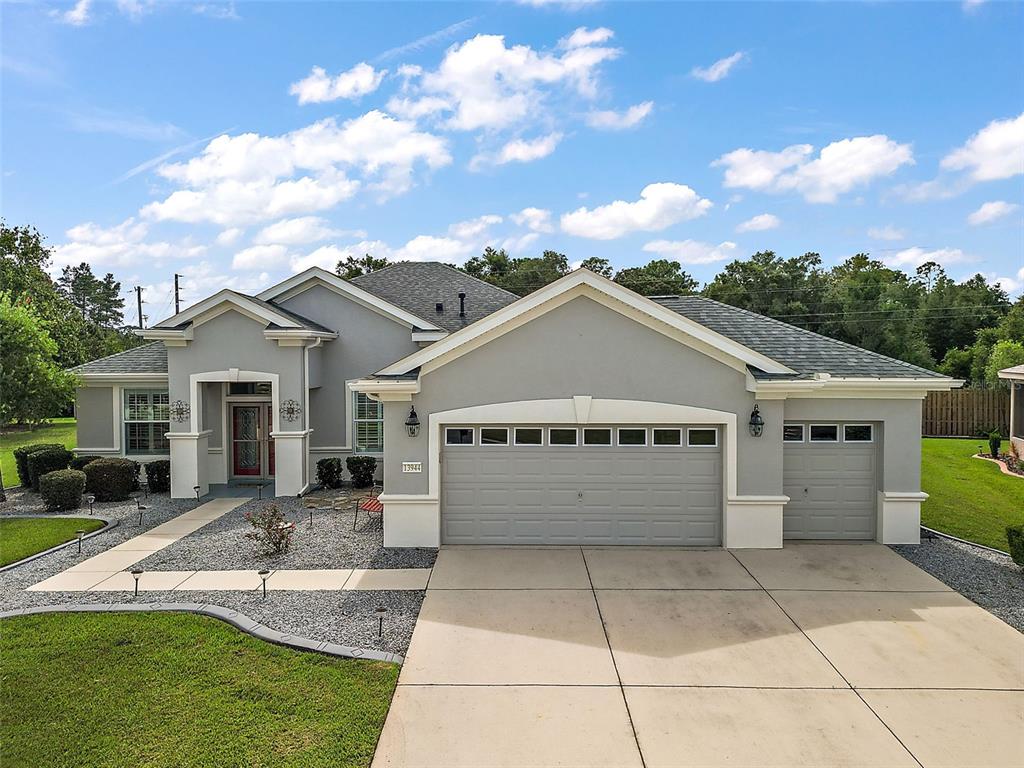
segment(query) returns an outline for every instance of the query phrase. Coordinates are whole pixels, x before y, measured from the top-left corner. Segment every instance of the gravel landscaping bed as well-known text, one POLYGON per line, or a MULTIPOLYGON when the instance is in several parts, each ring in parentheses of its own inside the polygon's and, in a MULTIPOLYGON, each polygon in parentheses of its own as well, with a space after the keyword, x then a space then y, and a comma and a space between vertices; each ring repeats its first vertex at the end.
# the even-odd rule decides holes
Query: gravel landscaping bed
POLYGON ((891 547, 894 551, 1018 630, 1024 633, 1024 573, 1009 556, 989 551, 980 547, 939 537, 926 538, 922 531, 922 543, 916 546, 900 545, 891 547))
POLYGON ((433 566, 437 553, 436 549, 384 549, 381 519, 360 513, 357 530, 353 531, 353 514, 351 510, 313 509, 313 526, 309 525, 310 513, 303 499, 284 497, 270 500, 251 500, 197 531, 143 560, 139 566, 146 570, 312 569, 361 568, 428 568, 433 566), (244 535, 254 529, 245 519, 245 513, 276 505, 288 520, 296 525, 290 550, 274 557, 260 553, 244 535))

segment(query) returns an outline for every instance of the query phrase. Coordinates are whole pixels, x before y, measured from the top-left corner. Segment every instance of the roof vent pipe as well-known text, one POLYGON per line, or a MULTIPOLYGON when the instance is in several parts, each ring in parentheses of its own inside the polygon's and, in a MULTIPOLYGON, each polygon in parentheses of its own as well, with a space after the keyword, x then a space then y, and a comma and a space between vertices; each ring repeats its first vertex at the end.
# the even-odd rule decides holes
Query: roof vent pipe
POLYGON ((460 310, 459 314, 461 318, 465 316, 465 304, 466 292, 459 292, 458 296, 460 301, 460 310))

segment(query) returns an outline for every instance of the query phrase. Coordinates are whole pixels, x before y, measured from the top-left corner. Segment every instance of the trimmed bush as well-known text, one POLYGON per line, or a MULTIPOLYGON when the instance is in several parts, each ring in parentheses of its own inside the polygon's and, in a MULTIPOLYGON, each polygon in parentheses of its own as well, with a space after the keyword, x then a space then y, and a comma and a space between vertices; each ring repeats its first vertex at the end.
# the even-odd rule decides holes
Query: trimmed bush
POLYGON ((1024 524, 1020 525, 1010 526, 1006 529, 1007 540, 1009 545, 1010 554, 1015 563, 1024 568, 1024 524))
POLYGON ((324 487, 330 489, 336 489, 342 487, 342 479, 343 475, 341 459, 336 457, 318 459, 316 466, 316 473, 317 481, 324 487))
POLYGON ((157 460, 146 463, 145 469, 149 490, 155 492, 168 492, 170 489, 170 478, 171 468, 169 460, 157 460))
POLYGON ((63 469, 44 474, 39 480, 40 492, 47 509, 52 511, 77 509, 80 504, 86 480, 85 472, 72 469, 63 469))
POLYGON ((39 482, 41 477, 50 472, 67 469, 73 456, 64 446, 58 446, 38 450, 28 455, 26 461, 32 490, 39 492, 39 482))
POLYGON ((998 459, 1001 452, 1001 446, 1002 436, 996 429, 988 434, 988 439, 991 457, 998 459))
POLYGON ((98 455, 80 455, 73 458, 70 463, 70 469, 83 470, 86 465, 102 457, 98 455))
POLYGON ((351 476, 353 488, 366 488, 373 484, 377 461, 375 458, 368 456, 351 456, 346 459, 346 465, 351 476))
POLYGON ((40 443, 29 445, 14 449, 13 454, 15 459, 17 475, 21 486, 26 487, 31 487, 31 481, 27 461, 27 456, 39 450, 55 448, 64 448, 59 444, 51 444, 40 443))
POLYGON ((130 494, 137 487, 138 467, 136 462, 122 458, 101 458, 87 464, 83 470, 86 476, 86 487, 89 492, 95 495, 97 501, 105 502, 110 501, 122 501, 128 499, 130 494))

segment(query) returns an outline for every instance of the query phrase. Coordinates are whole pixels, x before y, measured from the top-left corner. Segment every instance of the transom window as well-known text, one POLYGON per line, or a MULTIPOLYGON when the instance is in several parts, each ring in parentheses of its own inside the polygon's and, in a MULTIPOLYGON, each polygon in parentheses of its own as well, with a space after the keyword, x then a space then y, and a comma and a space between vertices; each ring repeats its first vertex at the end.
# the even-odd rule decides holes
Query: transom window
POLYGON ((480 445, 508 445, 508 428, 504 427, 481 427, 480 432, 480 445))
POLYGON ((528 427, 514 429, 514 435, 515 445, 520 446, 538 446, 543 444, 543 432, 542 428, 528 427))
POLYGON ((871 424, 848 424, 843 426, 844 434, 844 442, 853 443, 870 443, 873 439, 873 430, 871 424))
POLYGON ((445 444, 450 446, 457 445, 474 445, 474 432, 472 428, 455 427, 453 428, 446 428, 445 433, 445 444))
POLYGON ((272 389, 271 382, 234 382, 229 384, 229 395, 271 395, 272 389))
POLYGON ((647 432, 645 428, 619 428, 617 432, 618 445, 623 446, 645 446, 647 442, 647 432))
POLYGON ((383 404, 371 399, 363 392, 353 392, 353 448, 356 453, 382 453, 384 428, 383 411, 383 404))
POLYGON ((818 425, 814 424, 809 427, 810 442, 838 442, 838 426, 834 424, 830 425, 818 425))
POLYGON ((804 425, 800 424, 785 424, 783 430, 783 442, 804 442, 804 425))
POLYGON ((169 396, 167 391, 157 390, 125 390, 123 396, 124 450, 127 455, 161 455, 169 453, 169 442, 166 437, 169 427, 169 396))
POLYGON ((583 439, 584 445, 593 446, 609 446, 612 442, 610 428, 585 428, 583 439))
POLYGON ((691 428, 687 430, 687 445, 691 447, 713 447, 717 446, 717 430, 712 428, 691 428))
POLYGON ((682 443, 680 429, 662 428, 653 428, 653 445, 658 446, 680 446, 682 443))
POLYGON ((574 446, 578 444, 578 434, 576 428, 549 428, 549 445, 554 446, 574 446))

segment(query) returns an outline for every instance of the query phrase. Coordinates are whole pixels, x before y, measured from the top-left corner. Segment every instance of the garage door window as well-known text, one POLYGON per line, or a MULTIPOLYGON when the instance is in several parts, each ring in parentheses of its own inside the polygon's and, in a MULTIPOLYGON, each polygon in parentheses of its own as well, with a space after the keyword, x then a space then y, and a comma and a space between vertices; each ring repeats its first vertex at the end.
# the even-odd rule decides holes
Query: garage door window
POLYGON ((784 442, 804 442, 804 425, 800 424, 785 424, 783 431, 783 438, 784 442))
POLYGON ((697 429, 687 429, 687 444, 691 447, 717 447, 717 430, 713 429, 697 429))
POLYGON ((514 433, 515 446, 539 446, 543 444, 542 435, 543 431, 539 428, 515 428, 514 433))
POLYGON ((474 441, 473 428, 446 428, 446 434, 445 443, 450 446, 461 445, 473 445, 474 441))
POLYGON ((872 442, 873 436, 872 424, 849 424, 844 426, 844 442, 851 443, 868 443, 872 442))
POLYGON ((480 430, 480 445, 501 445, 503 446, 508 444, 508 428, 502 427, 482 427, 480 430))
POLYGON ((591 446, 610 446, 612 442, 611 437, 611 428, 584 428, 584 445, 591 446))
POLYGON ((647 442, 647 436, 646 429, 640 428, 620 428, 618 431, 618 445, 623 446, 645 446, 647 442))
POLYGON ((838 425, 810 425, 810 442, 838 442, 838 425))
POLYGON ((577 430, 574 428, 570 429, 566 428, 551 428, 549 431, 549 445, 554 446, 576 446, 578 442, 577 430))
POLYGON ((656 428, 652 430, 653 434, 653 445, 658 446, 679 446, 682 444, 681 439, 681 429, 674 429, 656 428))

